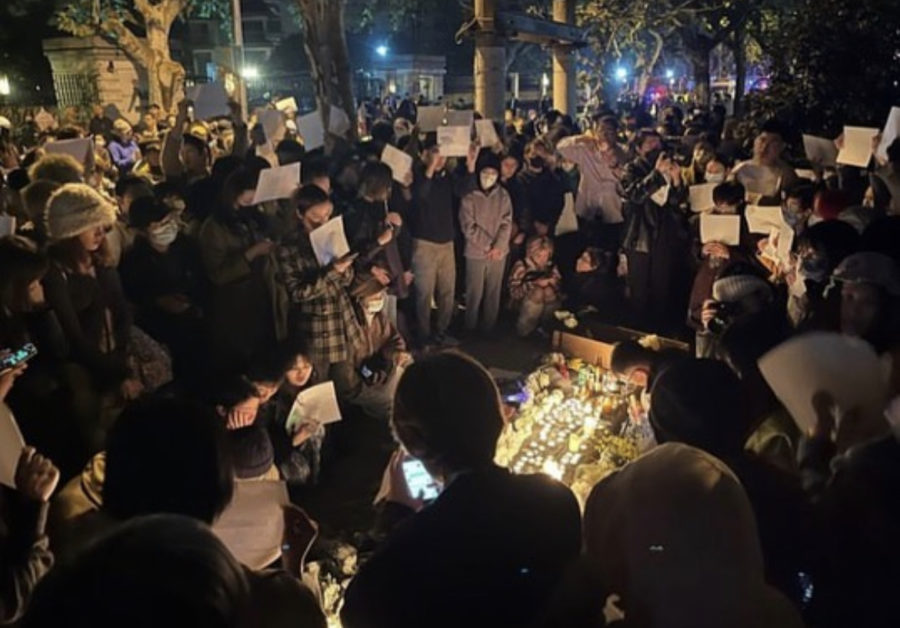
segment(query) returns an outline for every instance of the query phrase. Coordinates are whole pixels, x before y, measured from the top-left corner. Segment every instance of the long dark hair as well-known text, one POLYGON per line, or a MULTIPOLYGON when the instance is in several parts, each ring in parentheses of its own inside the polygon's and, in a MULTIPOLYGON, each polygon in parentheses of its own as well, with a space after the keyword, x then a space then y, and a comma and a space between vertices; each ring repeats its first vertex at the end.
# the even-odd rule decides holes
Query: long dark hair
POLYGON ((101 245, 96 251, 90 252, 84 248, 77 236, 73 236, 50 244, 47 249, 50 259, 55 262, 76 273, 82 263, 89 262, 95 267, 114 267, 114 261, 111 249, 107 239, 104 239, 101 245))
POLYGON ((39 250, 35 244, 25 238, 18 236, 7 236, 0 239, 0 268, 4 269, 0 277, 0 305, 13 312, 20 312, 28 310, 28 287, 35 281, 42 279, 49 266, 49 261, 47 256, 39 250))
POLYGON ((232 173, 225 179, 218 204, 214 216, 216 220, 232 229, 237 229, 242 221, 242 217, 239 213, 236 205, 238 199, 242 193, 248 190, 255 190, 258 184, 259 172, 242 167, 232 173))

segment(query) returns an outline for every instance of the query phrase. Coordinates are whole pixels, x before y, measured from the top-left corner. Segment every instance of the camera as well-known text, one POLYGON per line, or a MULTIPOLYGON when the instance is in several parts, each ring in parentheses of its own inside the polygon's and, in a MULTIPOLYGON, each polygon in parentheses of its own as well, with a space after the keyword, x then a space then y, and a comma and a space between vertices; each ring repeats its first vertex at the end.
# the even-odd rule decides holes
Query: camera
POLYGON ((734 321, 739 315, 741 311, 740 303, 734 302, 717 302, 715 305, 716 312, 714 316, 707 324, 707 328, 711 333, 719 335, 723 333, 734 321))

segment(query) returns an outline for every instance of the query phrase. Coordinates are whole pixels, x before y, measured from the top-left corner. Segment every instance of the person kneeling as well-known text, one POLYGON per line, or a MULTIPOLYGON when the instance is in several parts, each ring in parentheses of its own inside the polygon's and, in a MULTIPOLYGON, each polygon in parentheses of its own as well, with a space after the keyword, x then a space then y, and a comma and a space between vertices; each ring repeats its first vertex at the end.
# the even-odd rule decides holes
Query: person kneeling
POLYGON ((560 274, 552 260, 554 246, 551 239, 543 235, 529 239, 526 248, 526 258, 517 262, 512 269, 509 281, 509 287, 512 306, 519 311, 516 327, 518 335, 524 337, 531 334, 557 310, 561 307, 560 274))

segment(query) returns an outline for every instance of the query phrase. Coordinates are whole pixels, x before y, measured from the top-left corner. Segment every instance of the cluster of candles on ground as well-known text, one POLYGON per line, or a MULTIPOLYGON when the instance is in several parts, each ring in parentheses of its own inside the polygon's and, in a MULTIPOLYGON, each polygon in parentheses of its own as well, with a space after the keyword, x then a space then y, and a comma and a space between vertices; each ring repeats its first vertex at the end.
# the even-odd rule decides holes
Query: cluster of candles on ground
POLYGON ((540 367, 525 379, 519 409, 505 429, 498 445, 496 461, 517 474, 544 473, 570 486, 582 502, 592 486, 603 477, 637 456, 649 427, 640 416, 628 410, 634 401, 631 397, 638 393, 609 371, 576 359, 567 360, 558 353, 547 357, 540 367))

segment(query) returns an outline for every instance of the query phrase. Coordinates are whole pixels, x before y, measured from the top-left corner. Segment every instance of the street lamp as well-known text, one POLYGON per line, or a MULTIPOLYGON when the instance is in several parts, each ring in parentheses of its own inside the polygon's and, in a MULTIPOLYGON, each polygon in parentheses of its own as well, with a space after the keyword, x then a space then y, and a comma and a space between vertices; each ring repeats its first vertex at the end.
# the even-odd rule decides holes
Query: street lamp
POLYGON ((617 67, 615 71, 615 75, 618 80, 623 82, 627 79, 628 73, 627 69, 623 67, 617 67))
POLYGON ((255 66, 244 66, 242 74, 243 78, 249 80, 253 80, 259 78, 260 74, 258 68, 255 66))
POLYGON ((666 78, 670 80, 672 80, 674 77, 674 72, 672 69, 668 69, 667 71, 666 69, 666 78))
POLYGON ((386 57, 388 53, 388 48, 386 45, 382 44, 378 46, 375 48, 377 54, 381 57, 386 57))
POLYGON ((10 95, 11 91, 10 83, 8 78, 5 74, 0 77, 0 95, 5 97, 10 95))

